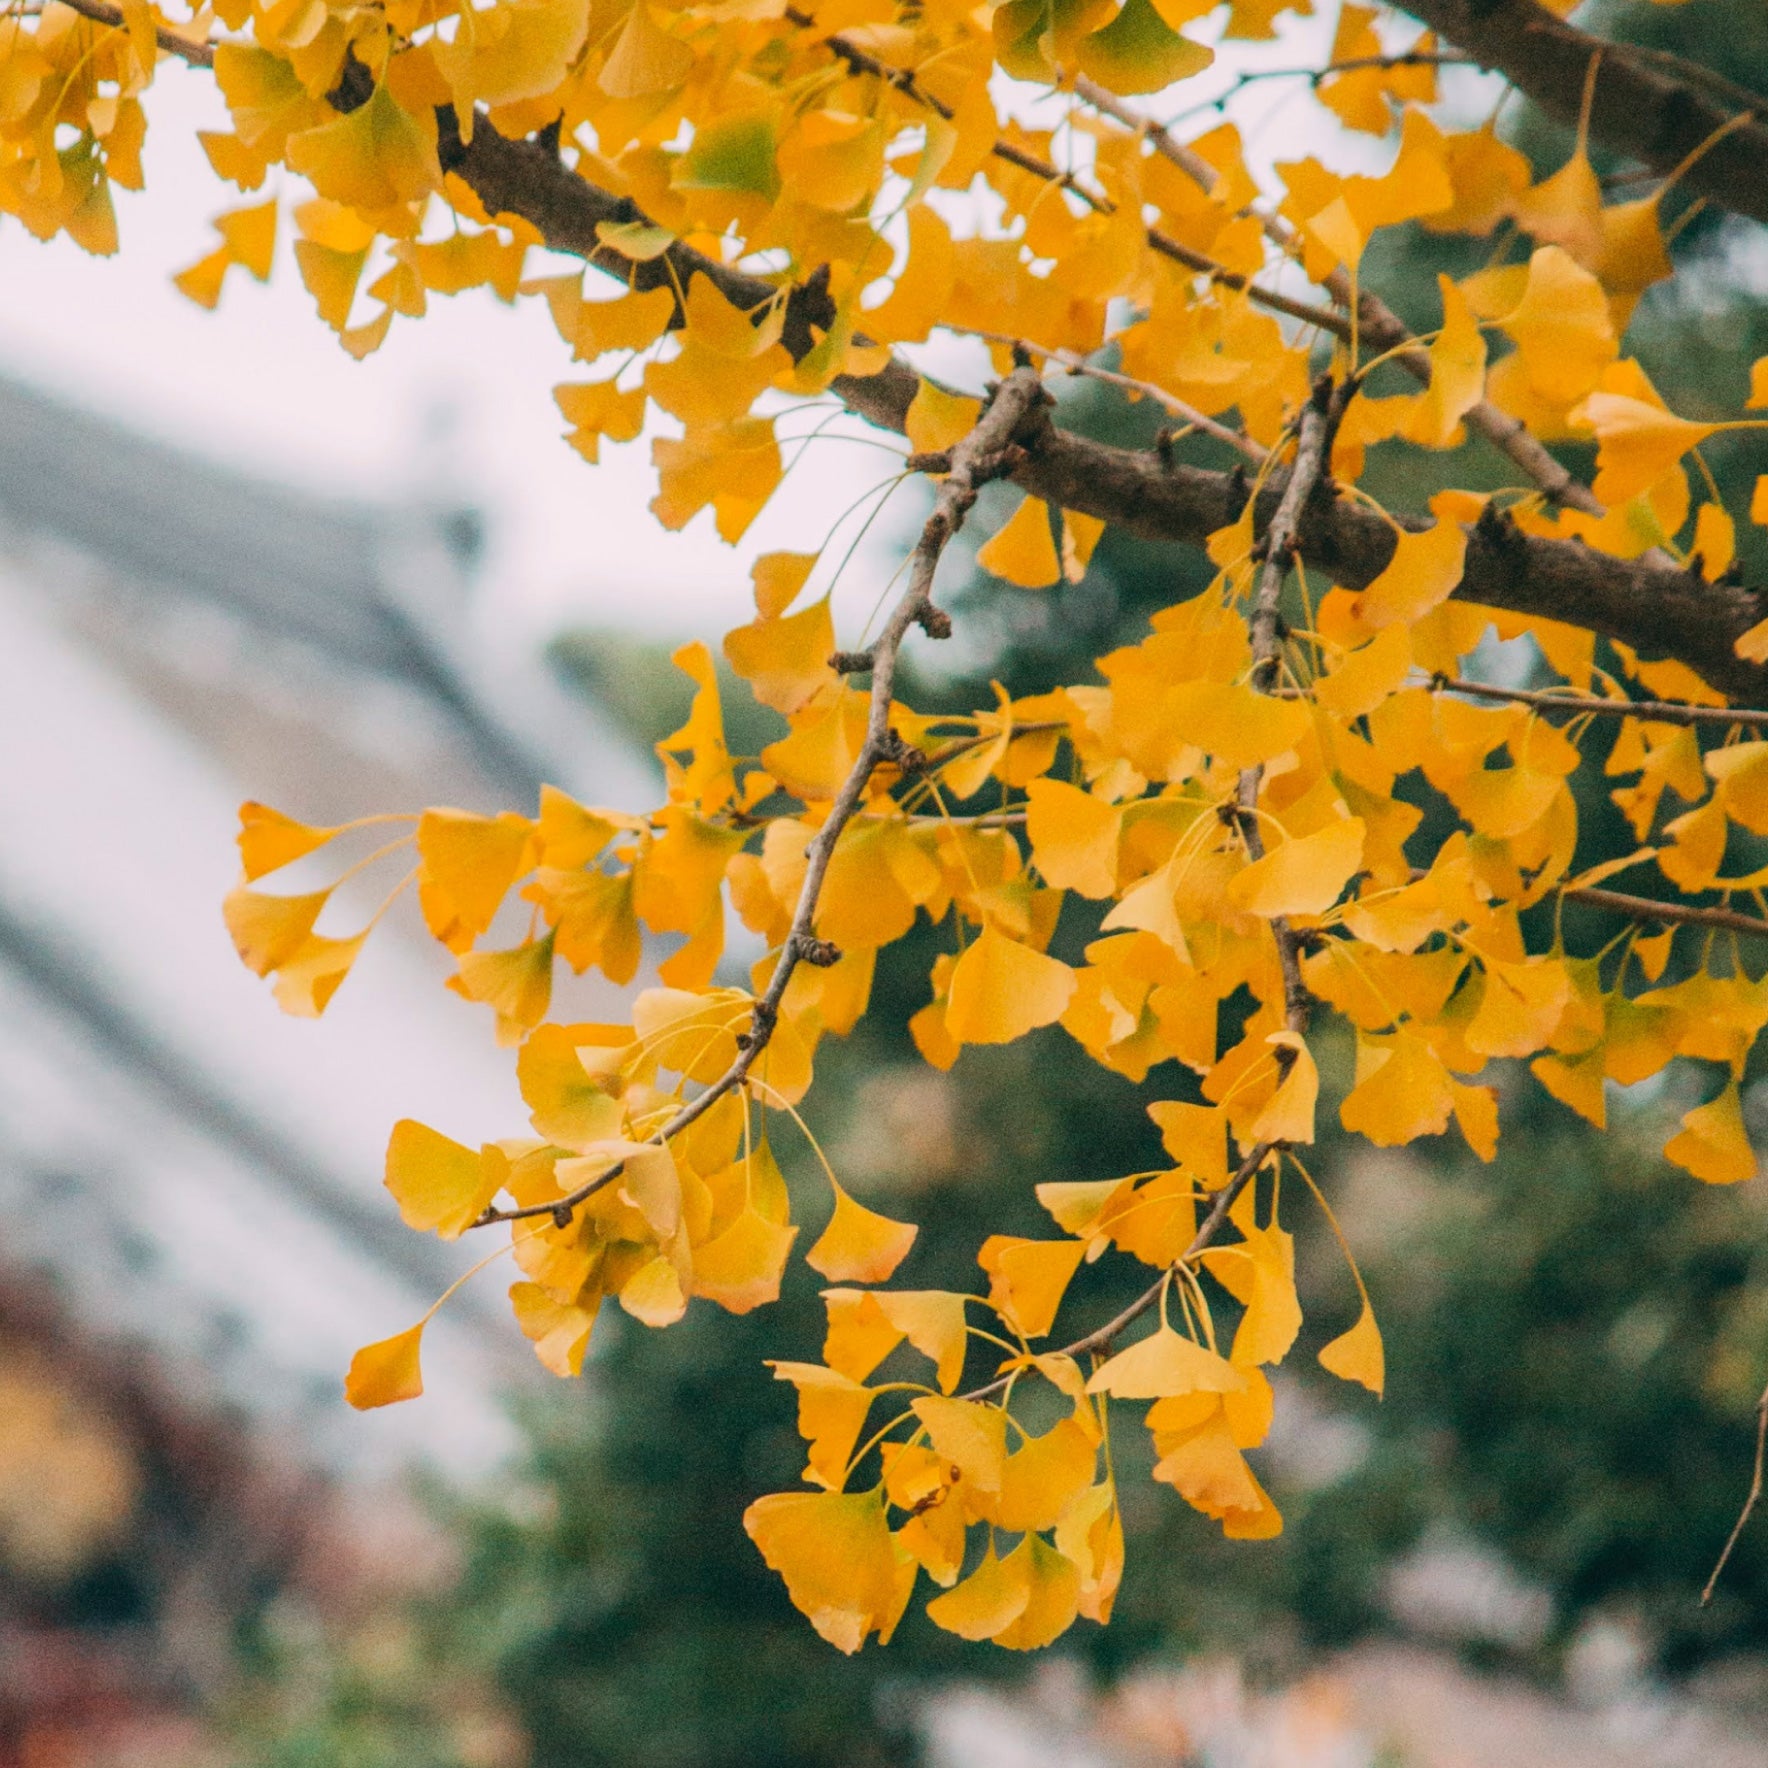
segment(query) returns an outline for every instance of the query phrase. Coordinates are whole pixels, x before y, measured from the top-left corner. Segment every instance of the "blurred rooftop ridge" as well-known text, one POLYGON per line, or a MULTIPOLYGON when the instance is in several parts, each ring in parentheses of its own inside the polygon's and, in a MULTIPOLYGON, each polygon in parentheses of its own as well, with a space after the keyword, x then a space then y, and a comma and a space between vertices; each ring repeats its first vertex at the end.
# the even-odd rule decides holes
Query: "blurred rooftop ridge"
POLYGON ((343 1410, 340 1375, 353 1346, 407 1326, 480 1248, 444 1247, 405 1231, 380 1186, 381 1149, 393 1118, 413 1114, 469 1141, 511 1132, 525 1121, 510 1072, 478 1010, 445 996, 435 950, 384 929, 319 1027, 286 1020, 231 954, 218 907, 233 878, 234 805, 261 796, 317 823, 437 802, 483 809, 527 802, 545 777, 603 803, 651 802, 651 769, 593 708, 567 698, 533 655, 503 655, 473 583, 478 517, 470 510, 320 498, 163 444, 29 386, 0 378, 0 820, 0 1120, 0 1281, 48 1284, 64 1318, 160 1362, 194 1405, 239 1413, 274 1452, 344 1478, 377 1477, 416 1456, 468 1474, 491 1466, 514 1440, 500 1410, 510 1373, 532 1368, 491 1275, 458 1296, 425 1340, 430 1397, 362 1419, 343 1410))

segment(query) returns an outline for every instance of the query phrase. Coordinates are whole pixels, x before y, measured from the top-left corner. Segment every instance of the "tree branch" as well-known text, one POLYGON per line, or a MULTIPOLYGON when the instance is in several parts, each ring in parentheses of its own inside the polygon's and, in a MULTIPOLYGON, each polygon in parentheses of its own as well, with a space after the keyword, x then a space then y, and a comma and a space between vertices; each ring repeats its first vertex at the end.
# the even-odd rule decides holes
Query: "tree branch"
POLYGON ((1439 677, 1432 683, 1439 690, 1502 702, 1525 704, 1542 711, 1640 718, 1645 721, 1695 727, 1705 724, 1759 728, 1768 727, 1768 711, 1698 705, 1680 702, 1640 701, 1545 691, 1506 688, 1457 678, 1439 677))
MULTIPOLYGON (((910 630, 918 624, 935 639, 949 635, 950 621, 932 600, 933 578, 945 547, 960 528, 983 483, 1003 475, 1017 453, 1017 435, 1048 398, 1035 371, 1023 367, 998 387, 970 432, 951 451, 950 464, 911 558, 909 583, 871 651, 872 682, 865 740, 825 819, 806 850, 806 870, 793 918, 767 989, 755 1002, 749 1027, 729 1068, 647 1139, 654 1145, 666 1144, 728 1094, 741 1087, 772 1038, 786 990, 799 963, 829 964, 840 955, 815 935, 814 920, 827 870, 840 836, 860 805, 876 769, 902 758, 903 741, 890 725, 894 680, 900 649, 910 630)), ((488 1208, 470 1225, 477 1227, 545 1215, 566 1227, 577 1206, 622 1174, 621 1162, 556 1201, 506 1210, 488 1208)))
MULTIPOLYGON (((1248 631, 1253 655, 1252 684, 1263 692, 1273 689, 1282 642, 1278 603, 1292 564, 1304 510, 1323 482, 1332 439, 1344 403, 1329 377, 1321 377, 1301 415, 1295 460, 1268 529, 1265 554, 1254 593, 1248 631)), ((1216 1238, 1238 1196, 1271 1156, 1288 1144, 1259 1141, 1245 1156, 1227 1184, 1218 1192, 1186 1251, 1140 1296, 1111 1320, 1055 1353, 1076 1358, 1107 1349, 1126 1328, 1157 1304, 1175 1268, 1194 1260, 1216 1238)), ((1295 1034, 1306 1032, 1313 1001, 1300 970, 1301 943, 1284 916, 1270 921, 1282 976, 1285 1026, 1295 1034)), ((1249 854, 1255 861, 1265 853, 1255 808, 1264 770, 1260 764, 1240 773, 1235 800, 1239 830, 1249 854)), ((1005 1387, 1010 1377, 1000 1376, 960 1397, 968 1400, 986 1399, 1005 1387)), ((1286 1075, 1296 1056, 1285 1049, 1277 1057, 1280 1076, 1286 1075)))
MULTIPOLYGON (((164 26, 156 27, 156 37, 161 50, 194 66, 212 67, 214 56, 212 44, 184 38, 164 26)), ((102 0, 56 0, 71 10, 95 22, 122 29, 126 23, 121 9, 102 0)))
POLYGON ((1401 0, 1402 7, 1489 69, 1498 72, 1551 117, 1575 126, 1591 61, 1600 55, 1589 128, 1596 143, 1668 174, 1741 115, 1752 118, 1717 140, 1682 176, 1686 187, 1739 215, 1768 223, 1768 122, 1768 98, 1740 108, 1698 66, 1601 38, 1564 21, 1536 0, 1401 0))
MULTIPOLYGON (((1522 422, 1483 399, 1463 416, 1466 426, 1499 450, 1552 499, 1591 514, 1604 513, 1594 495, 1533 436, 1522 422)), ((1147 137, 1156 150, 1209 194, 1220 180, 1216 170, 1199 153, 1084 74, 1075 80, 1075 93, 1095 109, 1147 137)), ((1432 374, 1429 356, 1397 314, 1372 290, 1360 289, 1354 292, 1360 338, 1380 353, 1395 352, 1394 362, 1426 386, 1432 374)), ((1294 228, 1284 217, 1260 204, 1250 208, 1268 239, 1287 256, 1299 261, 1303 254, 1294 228)), ((1347 312, 1353 304, 1353 284, 1343 267, 1333 267, 1321 284, 1347 312)))
MULTIPOLYGON (((1657 559, 1619 560, 1576 543, 1528 537, 1497 517, 1473 529, 1459 595, 1463 600, 1583 626, 1654 656, 1674 657, 1732 698, 1748 703, 1768 701, 1768 670, 1736 657, 1734 642, 1768 611, 1756 591, 1711 583, 1657 559)), ((515 214, 537 227, 549 248, 578 256, 636 289, 681 286, 703 273, 732 303, 752 310, 781 297, 781 287, 677 243, 654 260, 632 260, 601 241, 597 226, 644 219, 633 202, 590 183, 537 141, 510 141, 480 117, 469 145, 461 142, 453 111, 438 111, 441 164, 465 179, 489 212, 515 214)), ((1246 496, 1239 476, 1185 467, 1057 430, 1043 414, 1012 477, 1023 489, 1151 540, 1197 546, 1239 516, 1246 496)), ((1359 590, 1379 574, 1393 554, 1394 533, 1384 516, 1350 500, 1314 498, 1308 504, 1298 538, 1298 557, 1346 587, 1359 590)), ((831 390, 854 413, 883 429, 905 434, 907 411, 921 383, 914 369, 895 356, 877 375, 836 377, 831 390)), ((798 358, 834 320, 834 305, 820 277, 788 288, 783 343, 798 358)), ((1260 495, 1256 520, 1266 525, 1282 493, 1281 474, 1260 495)), ((173 39, 167 51, 203 64, 208 48, 173 39)), ((112 10, 101 0, 76 0, 76 9, 107 24, 112 10)))
POLYGON ((1768 937, 1768 920, 1726 908, 1689 906, 1593 887, 1570 886, 1557 889, 1555 893, 1564 899, 1615 912, 1634 920, 1654 922, 1665 925, 1688 925, 1709 927, 1753 937, 1768 937))
POLYGON ((1761 1498, 1764 1485, 1764 1462, 1768 1452, 1768 1387, 1765 1387, 1756 1407, 1757 1422, 1753 1474, 1745 1502, 1701 1596, 1701 1606, 1710 1604, 1718 1581, 1740 1537, 1761 1498))

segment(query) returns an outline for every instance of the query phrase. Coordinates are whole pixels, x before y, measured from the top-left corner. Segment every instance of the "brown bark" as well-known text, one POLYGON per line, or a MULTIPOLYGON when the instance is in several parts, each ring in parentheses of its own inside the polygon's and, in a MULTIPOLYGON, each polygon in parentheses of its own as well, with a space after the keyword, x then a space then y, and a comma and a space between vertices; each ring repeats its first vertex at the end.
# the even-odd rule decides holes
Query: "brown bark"
MULTIPOLYGON (((1600 54, 1589 129, 1594 142, 1657 170, 1667 173, 1749 106, 1738 102, 1748 96, 1712 79, 1703 69, 1603 39, 1558 18, 1536 0, 1400 0, 1407 11, 1485 67, 1499 73, 1549 115, 1571 125, 1578 121, 1590 61, 1600 54)), ((1687 188, 1742 216, 1768 223, 1768 99, 1760 99, 1755 119, 1734 129, 1707 151, 1682 179, 1687 188)))

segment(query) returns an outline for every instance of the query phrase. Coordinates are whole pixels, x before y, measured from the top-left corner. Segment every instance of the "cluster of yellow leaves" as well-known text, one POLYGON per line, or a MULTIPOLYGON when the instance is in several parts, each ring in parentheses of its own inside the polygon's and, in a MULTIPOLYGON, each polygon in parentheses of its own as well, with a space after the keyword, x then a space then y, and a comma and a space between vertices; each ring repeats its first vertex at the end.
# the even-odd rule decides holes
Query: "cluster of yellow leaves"
MULTIPOLYGON (((823 1365, 780 1364, 797 1389, 812 1491, 760 1500, 748 1528, 819 1631, 846 1650, 894 1628, 920 1569, 945 1589, 928 1612, 956 1632, 1028 1648, 1109 1609, 1122 1554, 1101 1406, 1147 1400, 1160 1478, 1236 1536, 1270 1534, 1281 1520, 1244 1459, 1270 1421, 1265 1368, 1287 1354, 1301 1325, 1289 1236, 1247 1187, 1230 1215, 1241 1239, 1190 1256, 1199 1209, 1248 1159, 1314 1142, 1321 1084, 1314 1048, 1288 1024, 1276 923, 1302 939, 1305 985, 1355 1030, 1340 1122, 1385 1147, 1456 1129, 1487 1160, 1499 1134, 1492 1064, 1525 1060, 1547 1091, 1600 1126, 1609 1079, 1629 1085, 1682 1056, 1722 1066, 1718 1096, 1689 1112, 1665 1153, 1702 1180, 1727 1183, 1754 1172, 1736 1085, 1768 1011, 1768 981, 1708 967, 1663 987, 1668 935, 1588 957, 1528 945, 1523 914, 1576 875, 1578 746, 1534 706, 1469 703, 1420 678, 1457 670, 1493 617, 1453 599, 1475 504, 1445 496, 1432 528, 1403 535, 1389 569, 1360 592, 1331 588, 1286 651, 1291 693, 1257 692, 1241 594, 1251 568, 1245 523, 1215 535, 1216 585, 1156 616, 1147 637, 1099 659, 1100 680, 949 720, 891 707, 893 729, 926 760, 878 767, 833 848, 811 923, 832 961, 797 967, 750 1075, 721 1094, 790 931, 813 838, 860 754, 868 699, 829 664, 837 641, 828 597, 797 606, 815 559, 774 553, 756 566, 756 617, 726 636, 728 662, 786 729, 754 759, 732 757, 710 652, 690 644, 676 658, 696 688, 685 723, 660 744, 669 801, 647 819, 587 808, 548 787, 535 818, 428 810, 370 860, 409 849, 423 919, 455 959, 454 991, 491 1007, 516 1060, 533 1134, 470 1149, 412 1122, 395 1130, 386 1180, 409 1226, 454 1237, 486 1216, 507 1221, 523 1278, 510 1293, 518 1324, 556 1374, 577 1374, 604 1296, 652 1327, 672 1324, 697 1295, 739 1313, 775 1298, 798 1229, 765 1126, 805 1096, 821 1036, 846 1033, 866 1010, 878 952, 926 920, 950 938, 910 1029, 930 1063, 1057 1025, 1099 1062, 1138 1083, 1169 1062, 1192 1094, 1151 1106, 1174 1166, 1156 1173, 1041 1187, 1064 1239, 991 1238, 980 1252, 996 1323, 1020 1348, 974 1398, 956 1395, 973 1347, 962 1296, 832 1288, 823 1365), (1036 1352, 1081 1265, 1113 1250, 1170 1274, 1191 1334, 1167 1326, 1089 1371, 1064 1353, 1036 1352), (677 940, 623 1025, 547 1022, 554 964, 633 979, 645 929, 677 940), (765 944, 746 990, 717 980, 728 905, 765 944), (1038 1378, 1063 1396, 1069 1414, 1032 1438, 1006 1404, 1038 1378), (910 1391, 905 1440, 861 1440, 877 1394, 910 1391), (865 1382, 905 1342, 934 1365, 934 1386, 865 1382), (1457 825, 1420 870, 1406 851, 1428 801, 1457 825), (1233 808, 1247 770, 1258 770, 1256 856, 1233 808), (1070 963, 1047 950, 1064 913, 1092 932, 1070 963), (1212 1310, 1240 1306, 1229 1354, 1217 1353, 1212 1310), (504 945, 493 924, 520 908, 527 935, 504 945), (717 1101, 676 1132, 676 1116, 709 1088, 717 1101), (882 1456, 868 1491, 846 1489, 871 1452, 882 1456)), ((1736 739, 1703 754, 1690 727, 1627 717, 1606 762, 1641 841, 1659 823, 1665 791, 1694 804, 1641 853, 1685 891, 1755 884, 1717 876, 1729 827, 1768 834, 1768 743, 1736 739)), ((341 837, 247 805, 239 838, 247 879, 226 906, 240 954, 295 1012, 320 1012, 363 943, 315 930, 334 888, 273 897, 254 883, 341 837)), ((807 1262, 838 1285, 884 1283, 912 1248, 916 1230, 859 1205, 829 1173, 834 1209, 807 1262)), ((360 1353, 349 1386, 359 1406, 416 1394, 419 1327, 360 1353)), ((1588 634, 1503 616, 1502 635, 1529 633, 1580 687, 1604 686, 1588 634)), ((1327 1369, 1380 1391, 1381 1341, 1366 1299, 1357 1325, 1320 1353, 1327 1369)))
MULTIPOLYGON (((923 1571, 942 1592, 927 1602, 928 1618, 960 1636, 1025 1651, 1049 1644, 1079 1617, 1108 1621, 1123 1570, 1124 1545, 1107 1412, 1113 1402, 1147 1403, 1155 1476, 1236 1539, 1265 1539, 1281 1530, 1281 1516, 1244 1457, 1267 1437, 1273 1394, 1265 1369, 1286 1357, 1303 1322, 1295 1292, 1293 1242, 1274 1218, 1260 1225, 1248 1190, 1230 1212, 1241 1238, 1203 1255, 1209 1276, 1241 1308, 1228 1355, 1218 1352, 1210 1299, 1194 1275, 1178 1301, 1191 1332, 1172 1328, 1164 1293, 1157 1330, 1086 1370, 1070 1351, 1033 1349, 1049 1332, 1076 1271, 1111 1247, 1164 1271, 1185 1255, 1210 1178, 1184 1166, 1114 1181, 1042 1184, 1038 1198, 1069 1237, 1050 1241, 993 1236, 980 1251, 996 1323, 1020 1345, 974 1393, 958 1395, 970 1337, 1003 1344, 966 1321, 979 1299, 942 1291, 829 1290, 823 1364, 775 1363, 776 1377, 795 1386, 811 1491, 768 1495, 750 1506, 744 1524, 798 1605, 827 1640, 850 1653, 874 1633, 887 1642, 923 1571), (904 1377, 866 1385, 904 1343, 933 1367, 933 1383, 904 1377), (1029 1394, 1045 1425, 1034 1434, 1011 1409, 1029 1394), (861 1445, 878 1401, 901 1407, 861 1445), (863 1467, 875 1480, 849 1491, 863 1467)), ((1358 1325, 1320 1352, 1328 1369, 1380 1393, 1384 1377, 1379 1336, 1366 1306, 1358 1325)))
MULTIPOLYGON (((988 80, 992 69, 1051 86, 1085 76, 1120 94, 1160 90, 1207 70, 1214 53, 1183 30, 1221 12, 1220 0, 1012 0, 988 11, 877 0, 810 15, 775 4, 665 6, 655 0, 225 1, 213 67, 233 128, 202 137, 216 173, 250 193, 282 165, 313 188, 295 207, 295 259, 321 316, 355 355, 378 348, 395 319, 470 287, 545 298, 565 345, 586 363, 618 356, 615 373, 556 389, 572 445, 593 461, 601 442, 637 439, 653 406, 684 432, 654 439, 660 521, 679 528, 708 506, 724 538, 741 536, 782 479, 774 420, 753 408, 771 390, 814 394, 940 326, 1011 333, 1045 349, 1090 353, 1115 336, 1128 371, 1212 416, 1235 410, 1251 437, 1273 443, 1308 382, 1306 352, 1243 290, 1175 259, 1162 240, 1251 278, 1274 249, 1246 204, 1259 193, 1231 123, 1188 143, 1215 178, 1207 191, 1137 133, 1102 115, 1077 114, 1061 139, 1000 118, 988 80), (835 317, 800 362, 781 347, 782 302, 743 312, 703 277, 602 298, 577 275, 522 276, 537 230, 512 214, 492 215, 439 157, 439 112, 468 141, 479 126, 517 137, 555 128, 569 162, 646 219, 602 225, 604 243, 646 265, 679 239, 724 262, 753 263, 781 286, 824 274, 835 317), (939 194, 969 190, 980 173, 1000 200, 970 237, 956 237, 939 194), (1085 190, 1058 191, 1036 170, 1081 156, 1085 190), (830 32, 867 62, 830 56, 830 32)), ((1535 517, 1538 527, 1630 555, 1673 539, 1690 515, 1679 459, 1706 429, 1672 420, 1618 344, 1641 292, 1671 273, 1658 213, 1663 193, 1607 204, 1584 147, 1544 181, 1489 129, 1445 134, 1428 117, 1436 93, 1429 35, 1404 45, 1418 60, 1355 66, 1318 83, 1318 100, 1348 128, 1383 135, 1403 110, 1400 148, 1386 174, 1339 176, 1313 156, 1277 167, 1303 267, 1316 279, 1356 266, 1375 232, 1407 222, 1479 236, 1512 222, 1536 241, 1534 258, 1446 283, 1429 392, 1357 400, 1340 435, 1337 467, 1353 478, 1365 444, 1398 437, 1430 450, 1457 445, 1464 413, 1484 395, 1546 440, 1596 433, 1603 442, 1605 516, 1535 517), (1485 375, 1488 331, 1516 346, 1485 375)), ((147 0, 133 0, 114 29, 55 6, 6 21, 0 40, 0 208, 104 252, 116 244, 108 184, 140 185, 141 93, 160 53, 154 33, 183 29, 147 0)), ((192 299, 214 306, 229 268, 269 275, 278 221, 275 198, 221 215, 218 245, 177 279, 192 299)), ((1061 557, 1031 509, 986 561, 1011 581, 1033 587, 1078 573, 1096 536, 1071 516, 1061 557)), ((1389 51, 1371 8, 1344 0, 1331 60, 1365 65, 1389 51)), ((1266 38, 1302 0, 1231 0, 1225 37, 1266 38)), ((1716 531, 1699 548, 1711 575, 1724 569, 1716 531)))
MULTIPOLYGON (((682 648, 693 705, 660 749, 668 801, 644 818, 583 805, 547 787, 533 815, 427 810, 317 888, 273 895, 259 881, 369 827, 315 828, 248 804, 227 921, 242 957, 291 1013, 320 1014, 404 889, 515 1057, 531 1132, 470 1148, 414 1122, 394 1131, 386 1184, 414 1230, 509 1229, 515 1320, 549 1370, 578 1374, 604 1297, 653 1328, 677 1321, 696 1296, 741 1313, 776 1296, 799 1230, 769 1136, 809 1089, 819 1046, 865 1014, 879 953, 920 927, 941 945, 911 1034, 932 1065, 1046 1029, 1138 1085, 1157 1071, 1167 1170, 1042 1187, 1061 1238, 987 1240, 988 1299, 886 1288, 917 1231, 864 1207, 828 1172, 832 1213, 805 1258, 830 1283, 824 1363, 776 1366, 797 1391, 809 1489, 758 1500, 747 1527, 819 1632, 846 1651, 892 1631, 925 1570, 938 1625, 1021 1649, 1109 1613, 1123 1562, 1109 1407, 1146 1401, 1159 1479, 1238 1538, 1273 1534, 1281 1520, 1246 1459, 1270 1424, 1269 1379, 1302 1327, 1277 1183, 1316 1136, 1323 1084, 1343 1126, 1385 1147, 1451 1131, 1490 1159, 1506 1062, 1600 1126, 1609 1092, 1691 1058, 1713 1081, 1665 1153, 1708 1183, 1754 1172, 1737 1089, 1768 1012, 1768 984, 1722 953, 1668 983, 1670 932, 1576 954, 1531 910, 1618 867, 1579 867, 1580 735, 1528 705, 1476 703, 1437 690, 1487 634, 1525 636, 1578 693, 1716 701, 1694 675, 1546 620, 1497 615, 1454 599, 1483 497, 1446 490, 1362 589, 1311 583, 1270 682, 1255 668, 1245 603, 1256 569, 1252 506, 1209 542, 1217 581, 1098 662, 1098 679, 945 719, 891 705, 896 758, 870 772, 808 909, 819 960, 798 963, 773 1015, 758 1014, 804 896, 811 852, 864 748, 870 697, 838 670, 831 599, 804 600, 816 555, 775 552, 755 566, 755 616, 725 637, 726 661, 784 730, 754 758, 732 756, 710 650, 682 648), (1040 1349, 1083 1267, 1110 1252, 1163 1273, 1157 1330, 1113 1354, 1040 1349), (550 1020, 556 965, 628 985, 653 964, 622 1023, 550 1020), (319 931, 365 870, 404 854, 408 872, 354 931, 319 931), (1306 989, 1351 1031, 1347 1058, 1287 1010, 1284 952, 1296 948, 1306 989), (1192 1252, 1201 1206, 1259 1166, 1227 1218, 1240 1238, 1192 1252), (733 912, 764 947, 744 986, 720 971, 733 912), (867 1437, 879 1395, 911 1395, 867 1437)), ((1732 564, 1733 515, 1693 496, 1686 459, 1724 424, 1672 414, 1623 343, 1640 294, 1671 273, 1655 196, 1609 204, 1583 146, 1544 180, 1492 131, 1439 128, 1428 37, 1391 63, 1373 10, 1346 0, 1319 100, 1349 129, 1399 136, 1385 170, 1342 175, 1312 156, 1278 165, 1272 218, 1231 123, 1191 138, 1200 181, 1139 130, 1080 105, 1058 132, 1002 120, 991 75, 1136 95, 1200 74, 1213 54, 1187 32, 1221 0, 1009 0, 993 8, 855 0, 805 13, 778 4, 647 0, 221 0, 214 70, 232 128, 203 138, 216 173, 251 194, 280 166, 311 187, 293 206, 295 262, 324 322, 361 355, 442 294, 542 299, 574 360, 616 366, 555 390, 571 445, 589 461, 656 421, 657 516, 742 536, 783 476, 771 395, 816 395, 943 328, 1012 337, 1070 359, 1115 344, 1125 373, 1284 458, 1311 378, 1310 346, 1254 298, 1283 237, 1316 283, 1358 275, 1375 234, 1407 224, 1480 238, 1508 223, 1527 249, 1440 289, 1422 392, 1358 392, 1335 436, 1332 475, 1354 483, 1370 446, 1453 450, 1483 401, 1546 441, 1595 439, 1602 515, 1521 500, 1506 513, 1526 531, 1632 557, 1659 547, 1712 579, 1732 564), (645 272, 620 291, 526 270, 536 228, 485 208, 443 159, 480 129, 556 142, 567 166, 643 218, 602 224, 599 242, 645 272), (676 243, 772 281, 777 295, 745 309, 716 276, 659 263, 676 243), (797 358, 786 348, 787 290, 822 276, 833 317, 797 358), (956 205, 983 178, 993 201, 956 205)), ((113 29, 54 5, 0 22, 0 205, 37 231, 112 249, 109 182, 139 183, 142 108, 166 16, 136 0, 113 29)), ((1645 864, 1690 897, 1768 887, 1768 741, 1629 716, 1604 762, 1645 864)), ((984 570, 1028 590, 1084 576, 1101 523, 1024 498, 979 553, 984 570)), ((271 273, 282 196, 231 209, 180 286, 212 306, 230 269, 271 273)), ((358 1353, 348 1391, 364 1407, 420 1393, 421 1324, 358 1353)), ((906 420, 916 450, 948 449, 975 424, 979 400, 923 381, 906 420)), ((1382 1343, 1366 1296, 1357 1323, 1318 1353, 1331 1372, 1381 1391, 1382 1343)), ((1228 36, 1264 37, 1307 0, 1226 0, 1228 36)), ((1768 658, 1768 622, 1741 649, 1768 658)))

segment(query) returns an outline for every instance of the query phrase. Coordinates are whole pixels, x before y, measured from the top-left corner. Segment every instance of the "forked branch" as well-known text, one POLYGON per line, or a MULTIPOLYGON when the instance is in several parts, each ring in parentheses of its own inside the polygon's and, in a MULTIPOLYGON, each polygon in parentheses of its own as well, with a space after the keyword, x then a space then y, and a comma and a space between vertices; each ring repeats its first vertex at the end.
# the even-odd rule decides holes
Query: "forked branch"
MULTIPOLYGON (((995 390, 970 432, 950 450, 950 464, 910 560, 909 583, 869 652, 872 677, 865 739, 822 824, 806 849, 806 870, 791 923, 766 991, 756 1000, 748 1029, 729 1068, 648 1138, 653 1145, 666 1144, 745 1082, 774 1035, 786 990, 799 963, 831 964, 838 956, 813 930, 819 902, 834 849, 881 765, 901 763, 907 746, 890 723, 895 675, 902 643, 917 625, 935 638, 949 635, 950 620, 931 599, 935 573, 946 546, 959 530, 983 483, 1004 475, 1015 459, 1018 435, 1048 397, 1035 371, 1021 367, 995 390)), ((547 1215, 563 1228, 582 1203, 619 1177, 625 1168, 620 1162, 553 1202, 510 1209, 488 1208, 472 1225, 476 1227, 547 1215)))

